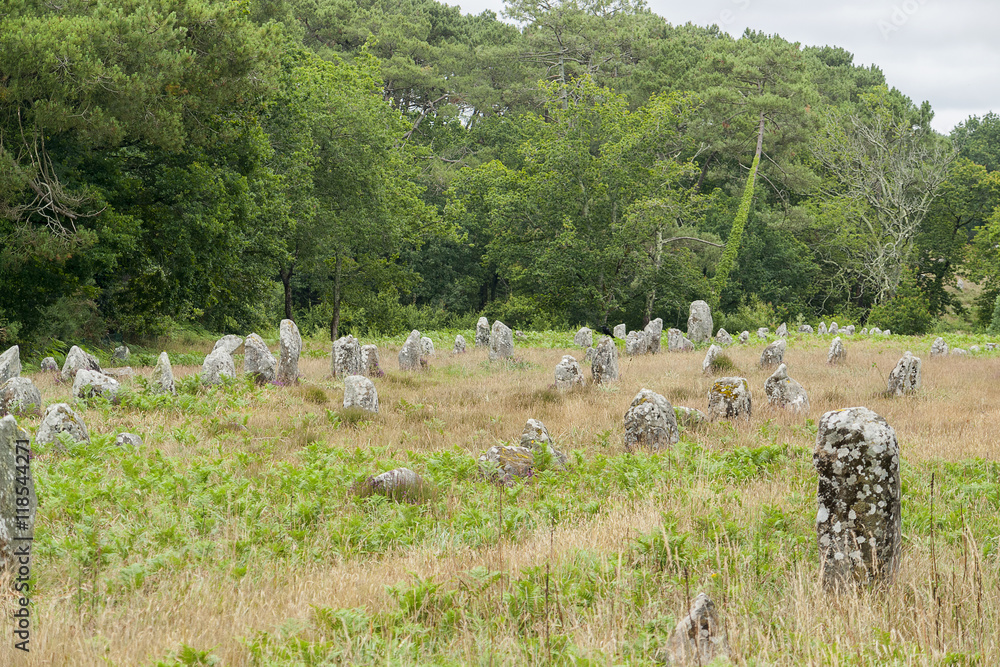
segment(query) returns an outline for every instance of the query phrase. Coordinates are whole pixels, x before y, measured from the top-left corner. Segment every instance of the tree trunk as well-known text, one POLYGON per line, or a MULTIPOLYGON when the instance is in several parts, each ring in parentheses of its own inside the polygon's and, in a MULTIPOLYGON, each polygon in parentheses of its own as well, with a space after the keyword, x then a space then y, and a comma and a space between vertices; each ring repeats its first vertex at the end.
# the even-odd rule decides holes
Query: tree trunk
POLYGON ((342 264, 342 259, 338 252, 336 256, 335 265, 334 288, 333 309, 333 313, 330 326, 331 341, 336 341, 339 337, 341 294, 342 264))
POLYGON ((285 319, 292 320, 292 295, 290 282, 293 272, 293 265, 289 264, 287 268, 283 267, 280 272, 280 276, 284 287, 284 301, 285 319))

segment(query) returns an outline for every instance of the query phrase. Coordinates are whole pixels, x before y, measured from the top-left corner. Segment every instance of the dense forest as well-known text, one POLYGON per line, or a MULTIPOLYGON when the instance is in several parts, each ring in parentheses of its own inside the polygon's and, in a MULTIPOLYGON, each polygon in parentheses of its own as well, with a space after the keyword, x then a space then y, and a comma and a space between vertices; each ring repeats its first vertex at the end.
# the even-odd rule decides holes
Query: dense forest
POLYGON ((752 31, 735 40, 714 26, 673 25, 637 0, 507 0, 503 14, 466 15, 434 0, 3 0, 0 16, 0 347, 16 343, 37 352, 63 341, 137 340, 185 327, 241 334, 291 316, 307 334, 366 334, 469 325, 482 314, 518 327, 542 329, 624 322, 633 328, 654 317, 682 326, 691 300, 704 299, 731 320, 755 324, 831 315, 920 334, 945 313, 959 316, 971 330, 1000 323, 1000 116, 971 117, 946 137, 930 129, 933 110, 891 87, 878 67, 862 67, 842 48, 808 46, 752 31), (958 274, 982 286, 977 308, 965 310, 953 296, 958 274))

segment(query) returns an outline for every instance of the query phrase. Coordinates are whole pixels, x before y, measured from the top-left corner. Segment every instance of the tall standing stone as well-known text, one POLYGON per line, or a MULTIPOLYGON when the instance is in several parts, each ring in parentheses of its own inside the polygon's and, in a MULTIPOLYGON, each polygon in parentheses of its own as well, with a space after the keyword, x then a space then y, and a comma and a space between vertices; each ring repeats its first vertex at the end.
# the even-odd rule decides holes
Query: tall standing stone
POLYGON ((475 348, 486 348, 489 346, 490 334, 490 327, 488 319, 485 317, 480 317, 477 323, 475 338, 475 348))
POLYGON ((0 385, 12 378, 19 377, 22 369, 19 353, 19 346, 15 345, 0 355, 0 385))
POLYGON ((899 450, 895 432, 882 417, 863 406, 825 413, 820 420, 814 453, 814 464, 818 474, 817 511, 816 524, 823 583, 829 590, 855 584, 891 584, 898 566, 901 547, 901 495, 899 450))
POLYGON ((223 382, 222 377, 234 378, 236 374, 235 365, 232 355, 225 347, 217 348, 206 357, 203 363, 201 377, 202 384, 207 385, 217 385, 223 382))
POLYGON ((421 348, 421 356, 428 357, 435 356, 435 350, 433 342, 431 338, 425 336, 421 338, 420 342, 421 348))
POLYGON ((412 330, 398 353, 398 361, 400 370, 416 370, 420 369, 421 350, 420 343, 421 335, 418 330, 412 330))
POLYGON ((361 347, 360 358, 360 374, 370 378, 375 377, 383 377, 384 373, 380 367, 380 359, 377 346, 373 344, 366 344, 361 347))
POLYGON ((466 341, 462 335, 458 334, 456 336, 453 348, 453 354, 462 354, 466 352, 466 341))
POLYGON ((692 342, 697 343, 708 341, 712 336, 714 326, 711 309, 708 303, 702 300, 698 300, 690 303, 687 336, 692 342))
POLYGON ((357 407, 373 413, 379 413, 378 395, 377 391, 373 383, 368 378, 361 375, 350 375, 345 378, 345 387, 343 404, 343 408, 357 407))
POLYGON ((489 340, 489 357, 490 361, 500 361, 513 358, 514 354, 513 349, 513 335, 511 329, 502 322, 498 320, 493 324, 489 340))
POLYGON ((331 375, 335 377, 343 377, 359 374, 361 366, 361 347, 359 341, 351 335, 346 335, 336 340, 332 345, 331 364, 331 375))
POLYGON ((290 319, 282 319, 279 328, 279 355, 275 381, 282 385, 290 385, 298 382, 298 365, 302 349, 302 339, 297 325, 290 319))
POLYGON ((255 333, 251 333, 244 342, 244 356, 243 371, 244 375, 250 375, 254 378, 254 382, 259 385, 270 383, 276 379, 276 373, 277 361, 261 337, 255 333))
POLYGON ((721 378, 714 383, 709 393, 708 416, 710 420, 743 418, 750 421, 752 409, 752 396, 747 379, 740 377, 721 378))
POLYGON ((0 385, 0 417, 8 414, 17 416, 34 415, 40 415, 42 406, 41 394, 30 378, 22 377, 12 377, 0 385))
POLYGON ((624 445, 626 452, 633 453, 643 448, 655 451, 666 449, 680 441, 679 431, 673 407, 665 397, 643 387, 635 397, 624 417, 624 445))
POLYGON ((709 349, 703 362, 703 374, 709 374, 713 372, 713 369, 717 356, 722 353, 722 348, 716 344, 712 344, 709 349))
POLYGON ((645 326, 644 331, 647 336, 647 352, 650 354, 659 354, 661 347, 661 342, 663 327, 663 322, 661 318, 655 318, 645 326))
POLYGON ((890 373, 888 380, 887 394, 894 396, 901 396, 918 391, 921 384, 921 359, 915 356, 908 350, 890 373))
POLYGON ((786 364, 782 363, 777 369, 765 382, 765 392, 770 404, 796 413, 807 413, 809 409, 809 400, 806 392, 800 383, 788 376, 786 364))
POLYGON ((838 335, 832 342, 828 354, 828 364, 835 365, 844 363, 846 361, 847 353, 846 349, 840 337, 838 335))
POLYGON ((70 406, 64 403, 57 403, 49 406, 46 410, 44 416, 37 432, 35 443, 40 444, 49 444, 58 442, 57 436, 62 433, 68 433, 71 438, 77 442, 84 442, 90 440, 88 431, 84 423, 70 406))
POLYGON ((619 324, 614 327, 613 332, 614 337, 620 339, 624 339, 627 334, 627 326, 623 323, 624 324, 619 324))
POLYGON ((82 369, 94 370, 99 372, 102 370, 96 357, 85 352, 80 347, 73 345, 67 355, 59 378, 64 382, 72 380, 78 371, 82 369))
POLYGON ((931 347, 930 355, 933 357, 947 355, 949 348, 947 344, 942 337, 936 338, 931 347))
POLYGON ((585 378, 578 362, 572 355, 564 355, 562 359, 555 369, 555 383, 558 390, 567 390, 584 386, 585 382, 585 378))
POLYGON ((167 393, 172 395, 176 394, 175 380, 172 371, 172 367, 167 352, 163 351, 159 356, 151 377, 150 384, 151 391, 155 394, 167 393))
POLYGON ((619 377, 618 351, 613 339, 609 337, 603 337, 595 349, 594 357, 592 363, 591 369, 593 382, 596 384, 605 384, 617 381, 619 377))
POLYGON ((37 499, 31 470, 29 434, 19 427, 13 415, 0 418, 0 572, 6 571, 13 575, 19 565, 16 551, 28 544, 34 535, 34 527, 37 508, 37 499))
POLYGON ((585 349, 593 345, 593 331, 587 327, 583 327, 577 331, 574 337, 574 345, 585 349))
POLYGON ((783 359, 787 344, 786 339, 779 339, 766 346, 761 355, 759 362, 759 366, 763 369, 775 367, 783 363, 783 359))
POLYGON ((632 331, 626 336, 625 343, 625 354, 628 356, 633 356, 647 354, 650 342, 648 334, 644 331, 632 331))

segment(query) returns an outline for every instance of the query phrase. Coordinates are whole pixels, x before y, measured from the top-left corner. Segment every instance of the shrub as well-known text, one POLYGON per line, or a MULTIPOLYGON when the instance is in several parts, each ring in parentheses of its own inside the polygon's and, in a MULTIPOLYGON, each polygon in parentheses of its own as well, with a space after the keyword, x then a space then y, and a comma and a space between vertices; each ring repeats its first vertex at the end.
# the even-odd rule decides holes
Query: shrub
POLYGON ((877 326, 883 329, 891 329, 893 333, 905 335, 923 335, 931 328, 934 319, 931 313, 929 301, 920 291, 912 277, 907 277, 900 285, 894 297, 874 307, 869 314, 868 321, 869 325, 877 326))

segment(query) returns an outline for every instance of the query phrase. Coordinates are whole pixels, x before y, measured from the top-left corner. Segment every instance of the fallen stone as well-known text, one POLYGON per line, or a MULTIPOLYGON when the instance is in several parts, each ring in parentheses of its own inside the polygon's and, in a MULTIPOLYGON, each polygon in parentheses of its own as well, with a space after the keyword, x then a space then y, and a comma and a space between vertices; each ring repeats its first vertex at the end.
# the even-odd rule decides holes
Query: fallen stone
POLYGON ((116 438, 115 444, 120 447, 129 446, 140 448, 143 444, 142 438, 138 435, 130 433, 120 433, 116 438))
MULTIPOLYGON (((337 339, 332 345, 331 362, 331 376, 336 377, 345 377, 359 374, 361 370, 361 347, 359 341, 350 334, 337 339)), ((420 347, 420 338, 416 344, 420 347)))
POLYGON ((222 384, 224 377, 232 378, 236 376, 235 364, 232 356, 225 347, 214 350, 206 357, 203 363, 201 375, 201 380, 202 384, 209 386, 222 384))
POLYGON ((176 392, 175 383, 171 365, 168 354, 164 351, 159 356, 151 377, 150 384, 151 391, 155 394, 167 393, 175 396, 176 392))
POLYGON ((783 363, 783 358, 787 345, 786 339, 779 339, 766 346, 762 352, 759 362, 759 367, 763 369, 775 367, 783 363))
POLYGON ((661 318, 655 318, 645 326, 644 331, 647 337, 647 353, 652 354, 659 354, 661 347, 661 342, 663 327, 663 323, 661 318))
POLYGON ((277 361, 261 337, 255 333, 251 333, 246 339, 244 343, 243 374, 252 376, 256 384, 261 385, 273 382, 276 378, 277 361))
POLYGON ((879 335, 883 332, 878 327, 874 327, 869 330, 869 334, 874 336, 875 335, 879 335))
POLYGON ((841 338, 838 335, 832 342, 828 354, 828 364, 835 365, 845 363, 847 356, 847 352, 845 347, 842 342, 841 338))
POLYGON ((498 320, 492 325, 489 341, 489 357, 490 361, 503 361, 514 357, 513 337, 511 329, 502 322, 498 320))
POLYGON ((522 340, 526 341, 527 337, 525 333, 521 330, 515 330, 514 333, 514 337, 520 340, 522 340))
POLYGON ((770 404, 796 413, 807 413, 809 409, 809 400, 806 392, 800 383, 788 376, 786 364, 782 363, 777 369, 765 382, 765 391, 770 404))
POLYGON ((921 360, 907 351, 890 373, 888 381, 887 394, 894 396, 901 396, 918 391, 921 385, 921 360))
POLYGON ((69 381, 74 378, 77 372, 82 369, 91 370, 101 372, 102 370, 96 357, 85 352, 77 346, 72 346, 66 357, 60 376, 60 379, 64 382, 69 381))
POLYGON ((360 375, 349 375, 344 379, 345 384, 343 408, 357 407, 372 413, 379 413, 379 407, 377 390, 371 380, 364 376, 360 375))
POLYGON ((592 374, 592 379, 595 384, 605 384, 617 381, 619 377, 618 351, 613 339, 609 337, 603 337, 596 348, 591 368, 592 374))
POLYGON ((723 660, 727 665, 730 652, 727 639, 719 620, 714 604, 703 591, 693 601, 688 615, 681 619, 668 640, 667 645, 656 654, 654 661, 667 664, 671 667, 705 667, 717 659, 723 660))
POLYGON ((485 348, 489 346, 490 332, 490 327, 488 319, 484 317, 480 317, 477 323, 475 338, 475 348, 485 348))
POLYGON ((656 451, 667 449, 679 441, 679 431, 673 407, 667 399, 661 395, 644 388, 636 395, 624 417, 624 445, 626 453, 634 453, 641 449, 656 451))
POLYGON ((574 335, 574 345, 585 349, 593 345, 593 331, 587 327, 583 327, 574 335))
POLYGON ((969 349, 969 353, 972 354, 979 354, 981 351, 981 347, 977 345, 971 345, 969 349))
POLYGON ((116 403, 121 386, 117 380, 103 373, 82 368, 75 376, 72 393, 76 399, 83 400, 95 397, 100 397, 116 403))
POLYGON ((24 416, 33 415, 41 415, 43 405, 41 395, 39 391, 30 378, 22 377, 13 377, 0 384, 0 417, 7 415, 24 416))
POLYGON ((119 380, 129 380, 135 377, 135 372, 131 367, 127 366, 112 368, 103 370, 104 374, 119 380))
POLYGON ((298 365, 302 350, 302 339, 298 327, 292 319, 283 319, 279 326, 279 350, 278 363, 275 376, 276 383, 285 386, 297 384, 299 373, 298 365))
POLYGON ((58 403, 49 406, 46 410, 34 441, 38 444, 47 444, 58 443, 58 434, 67 433, 75 442, 90 442, 89 434, 84 423, 73 409, 67 403, 58 403))
POLYGON ((708 417, 713 421, 720 419, 733 419, 742 418, 749 421, 752 409, 752 396, 747 379, 740 377, 728 377, 717 380, 709 392, 708 417))
POLYGON ((562 359, 555 369, 555 383, 558 390, 568 390, 585 385, 585 378, 579 364, 574 357, 565 354, 562 359))
POLYGON ((691 303, 689 309, 689 316, 687 330, 687 336, 692 342, 697 343, 708 341, 712 336, 714 325, 711 309, 708 303, 702 300, 698 300, 691 303))

